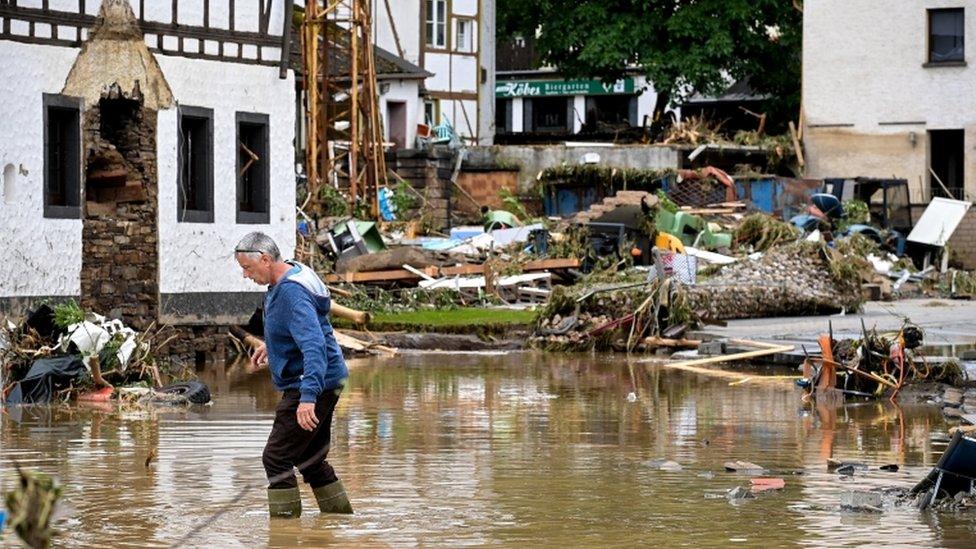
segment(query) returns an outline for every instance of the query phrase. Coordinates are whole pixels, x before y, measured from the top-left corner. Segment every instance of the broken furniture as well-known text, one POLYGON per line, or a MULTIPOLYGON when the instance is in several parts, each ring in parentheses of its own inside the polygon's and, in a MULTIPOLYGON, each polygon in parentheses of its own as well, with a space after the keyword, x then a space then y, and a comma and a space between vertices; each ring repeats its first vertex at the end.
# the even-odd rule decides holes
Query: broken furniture
POLYGON ((912 495, 928 493, 919 503, 919 508, 924 509, 939 500, 952 497, 961 492, 972 494, 976 485, 976 439, 963 435, 962 431, 957 431, 940 459, 930 473, 911 490, 912 495))
POLYGON ((819 337, 820 357, 807 354, 802 365, 804 378, 797 384, 805 388, 808 394, 816 396, 827 393, 868 397, 878 397, 888 392, 889 400, 895 401, 900 390, 910 378, 923 379, 929 376, 928 368, 923 366, 917 367, 913 351, 922 345, 922 331, 914 325, 906 324, 895 334, 880 334, 873 330, 869 332, 865 327, 862 319, 862 338, 835 341, 831 331, 819 337), (844 383, 839 384, 841 377, 844 383))
POLYGON ((912 230, 913 224, 907 179, 882 179, 859 177, 857 178, 825 178, 822 192, 835 196, 842 203, 857 199, 868 205, 872 224, 887 230, 893 230, 905 234, 912 230))
MULTIPOLYGON (((907 240, 914 245, 912 258, 927 266, 933 257, 937 257, 944 249, 949 240, 969 210, 972 204, 968 202, 937 197, 932 199, 914 227, 908 235, 907 240)), ((944 260, 948 259, 943 254, 944 260)))
POLYGON ((349 258, 385 250, 386 246, 374 222, 360 221, 351 219, 336 225, 325 233, 325 240, 332 252, 338 258, 349 258))
POLYGON ((504 210, 491 210, 484 213, 484 228, 485 232, 490 232, 496 229, 514 228, 523 225, 514 214, 504 210))
POLYGON ((547 301, 552 289, 551 282, 551 273, 545 272, 498 277, 490 282, 487 276, 445 278, 421 281, 419 286, 425 290, 448 289, 456 291, 465 299, 478 300, 486 293, 491 292, 507 303, 539 304, 547 301), (490 283, 494 288, 489 288, 490 283))
POLYGON ((730 247, 732 242, 732 234, 718 232, 715 228, 698 216, 682 211, 672 212, 662 208, 657 211, 655 219, 655 225, 658 231, 677 237, 686 246, 692 246, 713 249, 730 247))

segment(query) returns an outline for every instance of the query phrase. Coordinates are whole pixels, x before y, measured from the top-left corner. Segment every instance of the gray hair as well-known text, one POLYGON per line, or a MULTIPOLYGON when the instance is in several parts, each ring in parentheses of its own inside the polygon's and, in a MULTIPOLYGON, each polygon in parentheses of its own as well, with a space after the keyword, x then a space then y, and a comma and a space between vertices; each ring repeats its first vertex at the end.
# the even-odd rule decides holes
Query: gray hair
POLYGON ((261 232, 251 232, 242 238, 235 248, 235 254, 243 254, 252 259, 257 259, 262 255, 268 255, 272 260, 277 262, 283 260, 278 247, 272 238, 261 232))

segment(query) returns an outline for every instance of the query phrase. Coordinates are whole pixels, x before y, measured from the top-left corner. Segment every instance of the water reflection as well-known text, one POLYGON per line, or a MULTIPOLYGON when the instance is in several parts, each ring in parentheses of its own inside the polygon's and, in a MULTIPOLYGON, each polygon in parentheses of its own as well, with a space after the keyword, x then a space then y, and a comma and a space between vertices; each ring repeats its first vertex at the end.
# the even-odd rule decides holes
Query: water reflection
POLYGON ((729 386, 727 381, 630 363, 620 357, 517 354, 506 356, 414 355, 352 362, 350 386, 337 408, 331 459, 345 483, 358 513, 352 517, 319 516, 307 491, 304 516, 298 521, 268 520, 260 455, 278 398, 263 372, 251 373, 239 366, 204 373, 217 398, 213 406, 188 410, 131 410, 68 408, 26 410, 19 423, 5 413, 0 421, 0 471, 7 473, 15 462, 57 474, 66 484, 67 517, 59 521, 61 545, 200 546, 447 545, 493 543, 547 545, 724 545, 735 542, 832 547, 861 544, 960 545, 973 541, 974 517, 925 514, 894 507, 879 517, 837 512, 838 494, 852 487, 909 486, 937 460, 942 448, 930 442, 930 435, 946 429, 939 410, 877 403, 837 406, 803 404, 789 383, 751 383, 729 386), (748 477, 721 472, 724 461, 751 460, 786 478, 786 489, 734 506, 723 500, 704 498, 705 493, 748 484, 748 477), (826 457, 868 462, 875 468, 846 482, 825 469, 826 457), (676 460, 682 471, 660 471, 647 464, 654 459, 676 460), (897 474, 876 471, 885 462, 903 466, 897 474))

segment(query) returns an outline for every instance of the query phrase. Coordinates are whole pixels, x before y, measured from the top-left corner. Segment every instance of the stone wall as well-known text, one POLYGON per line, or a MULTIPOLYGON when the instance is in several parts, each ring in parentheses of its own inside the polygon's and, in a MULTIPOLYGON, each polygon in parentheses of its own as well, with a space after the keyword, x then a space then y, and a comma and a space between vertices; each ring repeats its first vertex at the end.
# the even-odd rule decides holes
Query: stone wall
POLYGON ((159 296, 157 179, 156 166, 156 112, 142 108, 141 97, 134 93, 134 98, 103 98, 99 105, 88 110, 84 115, 83 132, 85 163, 85 201, 82 238, 81 301, 82 308, 113 317, 118 317, 137 330, 144 330, 157 320, 159 296))
POLYGON ((420 210, 408 214, 405 219, 427 216, 431 223, 431 228, 441 231, 451 226, 453 185, 451 180, 454 164, 454 153, 447 149, 438 148, 432 151, 417 149, 402 150, 397 152, 395 160, 395 172, 425 198, 426 205, 421 205, 420 210))
POLYGON ((229 342, 229 327, 223 326, 186 326, 169 328, 164 333, 167 338, 174 336, 159 352, 164 362, 181 367, 192 365, 202 366, 204 361, 222 363, 226 361, 229 342))
POLYGON ((565 164, 579 164, 585 155, 598 159, 598 164, 618 168, 655 169, 677 169, 681 167, 681 151, 674 147, 662 145, 614 145, 606 144, 589 146, 543 145, 512 145, 469 148, 465 166, 480 169, 502 167, 518 169, 518 184, 520 193, 526 194, 534 187, 538 174, 544 169, 565 164))
POLYGON ((976 208, 970 208, 948 242, 948 246, 951 262, 954 266, 968 270, 976 270, 976 208))

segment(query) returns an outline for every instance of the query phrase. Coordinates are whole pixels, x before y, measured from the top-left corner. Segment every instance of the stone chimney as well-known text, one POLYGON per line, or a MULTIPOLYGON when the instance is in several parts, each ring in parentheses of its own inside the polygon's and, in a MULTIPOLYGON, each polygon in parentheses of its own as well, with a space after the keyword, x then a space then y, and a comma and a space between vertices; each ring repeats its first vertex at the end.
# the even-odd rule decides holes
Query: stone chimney
POLYGON ((103 0, 97 21, 90 33, 69 73, 62 94, 84 98, 87 109, 96 104, 112 90, 115 94, 120 92, 126 97, 142 101, 143 107, 155 111, 174 106, 173 94, 154 56, 145 45, 143 35, 128 0, 103 0))

